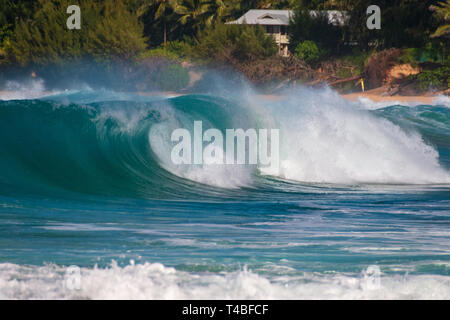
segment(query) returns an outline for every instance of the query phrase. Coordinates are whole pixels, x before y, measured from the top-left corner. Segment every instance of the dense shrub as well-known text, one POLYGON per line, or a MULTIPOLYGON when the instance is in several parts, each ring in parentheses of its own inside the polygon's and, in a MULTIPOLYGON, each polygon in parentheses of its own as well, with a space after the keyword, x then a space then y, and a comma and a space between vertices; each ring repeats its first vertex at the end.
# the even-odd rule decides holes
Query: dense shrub
POLYGON ((353 43, 363 49, 367 49, 370 47, 376 47, 379 49, 414 47, 418 48, 424 46, 429 39, 430 31, 435 30, 437 26, 436 21, 430 8, 431 5, 435 5, 440 0, 379 0, 375 1, 371 0, 353 0, 347 2, 348 6, 344 9, 349 13, 350 18, 345 28, 345 41, 348 43, 353 43), (377 29, 371 30, 365 27, 367 20, 367 11, 368 5, 377 4, 382 9, 381 24, 381 29, 377 29))
POLYGON ((290 43, 290 48, 293 52, 299 44, 308 40, 313 40, 321 48, 331 54, 335 54, 339 53, 342 42, 343 34, 343 28, 330 22, 326 12, 317 12, 313 17, 309 11, 301 7, 295 10, 288 29, 291 40, 290 43))
POLYGON ((145 59, 151 57, 164 57, 173 60, 181 60, 187 58, 191 58, 193 54, 194 47, 189 42, 183 41, 171 41, 167 42, 165 46, 162 44, 155 48, 148 50, 142 54, 141 58, 145 59))
POLYGON ((295 55, 301 59, 308 63, 314 63, 318 62, 321 57, 322 53, 322 52, 319 47, 318 47, 314 41, 307 40, 300 43, 299 43, 295 50, 295 55))
POLYGON ((166 47, 167 51, 172 53, 180 58, 190 57, 192 54, 193 47, 191 42, 187 39, 183 41, 176 40, 178 41, 173 41, 167 42, 166 47))
POLYGON ((265 34, 264 30, 261 26, 239 25, 230 25, 218 24, 212 28, 204 31, 199 34, 198 43, 196 47, 195 53, 198 57, 209 61, 214 60, 218 62, 242 62, 271 57, 277 54, 278 48, 273 38, 265 34))
POLYGON ((13 61, 22 65, 33 64, 44 65, 50 63, 61 63, 87 57, 105 61, 113 59, 133 59, 143 52, 146 46, 142 33, 142 27, 135 16, 130 13, 122 1, 116 0, 97 2, 86 0, 80 0, 79 4, 83 10, 80 30, 68 30, 66 23, 67 16, 66 9, 72 2, 68 0, 57 0, 53 1, 39 0, 36 5, 36 11, 31 20, 19 20, 16 25, 14 33, 6 47, 8 54, 13 61))
POLYGON ((443 66, 434 70, 425 70, 421 72, 421 73, 417 75, 418 85, 419 89, 423 91, 427 90, 440 89, 447 89, 450 85, 450 77, 449 79, 450 71, 450 66, 443 66))

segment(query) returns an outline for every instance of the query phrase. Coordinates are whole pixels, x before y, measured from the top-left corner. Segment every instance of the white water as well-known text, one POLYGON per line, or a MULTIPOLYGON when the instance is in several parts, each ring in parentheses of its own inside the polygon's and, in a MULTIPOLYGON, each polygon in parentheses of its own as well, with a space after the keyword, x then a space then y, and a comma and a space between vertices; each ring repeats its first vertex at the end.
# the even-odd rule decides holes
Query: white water
POLYGON ((158 263, 131 264, 122 268, 113 263, 110 268, 81 268, 80 277, 75 280, 73 274, 66 274, 66 268, 53 265, 40 267, 34 266, 22 266, 6 263, 0 265, 0 299, 379 299, 450 299, 450 277, 434 275, 394 276, 381 275, 380 286, 369 285, 363 275, 349 275, 339 274, 329 275, 307 274, 295 277, 284 276, 275 279, 271 279, 246 270, 235 272, 215 274, 206 273, 197 274, 178 271, 158 263))
MULTIPOLYGON (((303 182, 348 184, 359 183, 408 184, 450 183, 450 173, 440 166, 438 152, 431 146, 425 143, 422 137, 414 131, 408 131, 384 119, 377 117, 358 105, 347 101, 331 90, 316 90, 304 89, 291 94, 281 103, 269 107, 280 127, 281 139, 280 145, 281 153, 280 177, 303 182)), ((263 169, 262 173, 271 174, 263 169)))
MULTIPOLYGON (((235 92, 245 107, 255 115, 255 127, 280 128, 280 169, 277 177, 303 182, 347 184, 361 183, 392 184, 443 184, 450 183, 450 173, 439 165, 439 154, 434 147, 427 144, 418 133, 401 128, 384 119, 379 118, 370 113, 367 109, 375 109, 386 106, 374 104, 370 101, 349 102, 330 89, 315 90, 306 88, 285 92, 285 99, 281 102, 261 100, 256 92, 246 88, 235 92)), ((163 167, 172 173, 187 179, 210 185, 227 188, 234 188, 251 185, 253 168, 230 165, 176 166, 172 164, 169 156, 172 145, 169 130, 184 126, 174 123, 174 116, 170 114, 170 99, 166 117, 172 123, 164 128, 160 126, 153 126, 149 136, 150 144, 160 159, 163 167)), ((19 99, 39 97, 45 94, 45 88, 42 80, 36 79, 27 84, 9 82, 7 88, 13 91, 2 95, 0 99, 19 99)), ((145 110, 139 113, 126 110, 110 111, 108 115, 122 120, 124 127, 129 130, 134 128, 141 118, 147 114, 145 110)), ((436 100, 437 104, 450 105, 447 97, 441 97, 436 100)), ((272 171, 261 168, 263 174, 274 175, 272 171)))
POLYGON ((46 95, 44 80, 40 79, 34 79, 26 82, 7 81, 3 92, 0 92, 0 100, 5 100, 28 99, 33 99, 41 97, 46 95))
MULTIPOLYGON (((359 97, 357 103, 357 104, 364 108, 368 110, 374 110, 384 108, 390 106, 397 105, 413 107, 425 104, 422 102, 418 102, 410 101, 412 102, 398 101, 381 101, 377 102, 365 97, 359 97)), ((440 95, 433 99, 432 105, 438 105, 448 107, 450 107, 450 98, 444 95, 440 95)))
MULTIPOLYGON (((367 110, 375 108, 359 102, 353 104, 329 89, 315 90, 305 88, 300 90, 286 92, 283 102, 261 100, 258 95, 248 90, 240 94, 243 106, 254 115, 255 126, 266 128, 280 128, 280 169, 278 173, 265 168, 259 168, 263 174, 272 175, 285 179, 311 183, 362 184, 450 184, 450 173, 439 165, 439 154, 435 148, 427 144, 417 132, 405 130, 385 119, 377 117, 367 110)), ((152 147, 161 160, 161 165, 174 174, 198 182, 225 188, 233 188, 252 184, 250 167, 231 165, 176 166, 171 163, 169 152, 172 147, 169 128, 183 128, 182 124, 170 117, 171 125, 163 124, 153 127, 149 136, 152 147)))
MULTIPOLYGON (((163 168, 176 175, 189 180, 213 186, 231 189, 250 185, 252 168, 244 165, 223 165, 213 164, 191 165, 178 165, 174 164, 171 158, 171 152, 174 145, 171 141, 171 135, 174 130, 180 128, 186 128, 182 122, 178 121, 175 115, 169 111, 165 116, 165 120, 151 127, 149 134, 149 140, 152 150, 159 157, 160 164, 163 168)), ((225 154, 224 149, 221 153, 225 154)), ((168 104, 167 108, 171 108, 168 104)))

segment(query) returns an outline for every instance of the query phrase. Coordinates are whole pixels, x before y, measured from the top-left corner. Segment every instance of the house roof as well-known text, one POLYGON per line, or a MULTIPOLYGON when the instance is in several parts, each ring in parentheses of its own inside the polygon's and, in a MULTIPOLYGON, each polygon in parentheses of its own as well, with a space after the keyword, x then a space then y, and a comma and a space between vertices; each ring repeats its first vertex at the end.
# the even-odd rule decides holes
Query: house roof
POLYGON ((251 24, 272 25, 288 25, 289 23, 290 17, 292 13, 292 10, 267 10, 251 9, 246 13, 238 19, 234 21, 228 22, 228 24, 251 24))
MULTIPOLYGON (((273 10, 251 9, 237 20, 226 23, 229 24, 249 24, 272 25, 289 25, 290 20, 293 15, 293 10, 273 10)), ((334 10, 329 10, 327 11, 310 11, 310 15, 314 17, 315 16, 322 12, 326 12, 328 16, 329 22, 335 25, 344 25, 347 18, 347 14, 348 13, 334 10)))

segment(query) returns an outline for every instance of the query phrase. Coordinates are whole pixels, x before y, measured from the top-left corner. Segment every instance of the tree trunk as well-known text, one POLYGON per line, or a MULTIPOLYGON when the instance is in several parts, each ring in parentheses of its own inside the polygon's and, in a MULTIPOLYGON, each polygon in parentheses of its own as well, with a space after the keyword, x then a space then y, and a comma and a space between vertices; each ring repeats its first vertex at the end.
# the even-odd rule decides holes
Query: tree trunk
POLYGON ((164 19, 164 47, 165 47, 167 42, 166 27, 166 22, 164 19))

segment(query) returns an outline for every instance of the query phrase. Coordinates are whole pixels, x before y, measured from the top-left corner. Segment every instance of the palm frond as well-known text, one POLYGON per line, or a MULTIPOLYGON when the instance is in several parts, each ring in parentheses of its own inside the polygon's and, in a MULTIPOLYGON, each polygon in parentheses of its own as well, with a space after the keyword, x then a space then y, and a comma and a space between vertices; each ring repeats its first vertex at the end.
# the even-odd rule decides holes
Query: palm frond
POLYGON ((447 35, 450 35, 450 25, 447 24, 447 25, 440 26, 431 36, 433 38, 439 37, 447 35))

